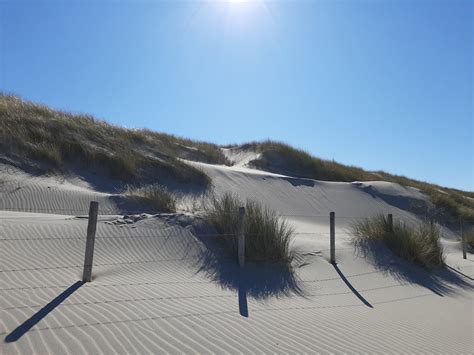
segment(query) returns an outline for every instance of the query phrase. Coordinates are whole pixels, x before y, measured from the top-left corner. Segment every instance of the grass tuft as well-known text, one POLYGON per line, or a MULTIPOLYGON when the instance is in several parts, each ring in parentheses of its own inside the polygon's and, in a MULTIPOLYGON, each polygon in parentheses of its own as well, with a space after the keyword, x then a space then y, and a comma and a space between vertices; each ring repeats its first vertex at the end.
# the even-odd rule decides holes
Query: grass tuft
POLYGON ((142 187, 136 187, 128 185, 124 191, 124 195, 130 198, 137 200, 155 208, 161 212, 165 212, 172 213, 176 212, 177 196, 164 187, 158 184, 155 184, 142 187))
POLYGON ((428 222, 423 222, 414 227, 398 220, 393 222, 393 230, 390 226, 388 219, 385 216, 381 215, 357 222, 352 226, 355 244, 361 246, 372 241, 381 241, 395 254, 408 261, 416 263, 429 269, 443 265, 444 261, 443 249, 440 243, 441 232, 437 226, 428 222))
POLYGON ((472 227, 470 228, 464 232, 464 237, 466 241, 466 243, 468 247, 471 251, 474 250, 474 228, 472 227))
POLYGON ((237 197, 228 192, 220 197, 212 197, 210 203, 206 208, 206 219, 218 232, 229 236, 222 238, 228 250, 235 256, 237 252, 238 214, 239 207, 245 206, 245 213, 244 232, 246 236, 245 249, 246 260, 256 262, 260 261, 267 262, 283 263, 287 264, 291 263, 293 256, 290 250, 290 242, 294 234, 293 228, 285 221, 279 218, 275 211, 264 207, 259 203, 248 199, 245 204, 237 197))

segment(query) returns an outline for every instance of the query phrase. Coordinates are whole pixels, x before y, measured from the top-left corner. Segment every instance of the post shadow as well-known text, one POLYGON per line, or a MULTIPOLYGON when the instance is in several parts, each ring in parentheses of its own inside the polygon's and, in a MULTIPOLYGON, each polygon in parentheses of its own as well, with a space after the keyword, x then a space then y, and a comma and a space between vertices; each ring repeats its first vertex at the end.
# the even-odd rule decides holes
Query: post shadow
POLYGON ((472 281, 474 281, 474 278, 469 276, 470 275, 465 274, 462 272, 446 264, 445 266, 449 269, 456 273, 469 279, 472 281))
POLYGON ((72 285, 55 298, 49 303, 41 309, 35 314, 14 330, 8 335, 6 337, 4 341, 8 343, 16 341, 35 325, 43 319, 47 315, 66 299, 82 286, 85 283, 82 281, 78 281, 72 285))
POLYGON ((358 256, 366 258, 376 269, 384 274, 390 275, 398 280, 418 285, 427 289, 440 297, 450 294, 457 293, 456 288, 473 290, 473 286, 466 279, 467 277, 456 270, 447 265, 429 270, 417 264, 403 259, 397 256, 384 245, 383 242, 359 242, 355 244, 358 256))
POLYGON ((338 274, 351 291, 367 306, 371 308, 373 308, 373 306, 356 290, 347 279, 338 267, 337 264, 334 263, 332 264, 338 274))
POLYGON ((239 275, 238 294, 239 308, 239 312, 241 316, 248 318, 249 314, 248 313, 247 292, 247 288, 245 283, 245 279, 240 271, 239 275))

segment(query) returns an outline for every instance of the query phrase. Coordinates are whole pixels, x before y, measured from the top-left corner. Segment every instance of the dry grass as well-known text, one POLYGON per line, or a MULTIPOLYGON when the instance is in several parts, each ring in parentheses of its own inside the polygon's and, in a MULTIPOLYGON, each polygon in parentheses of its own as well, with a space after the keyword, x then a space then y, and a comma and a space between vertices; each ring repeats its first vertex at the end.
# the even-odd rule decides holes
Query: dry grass
POLYGON ((172 213, 176 212, 177 195, 171 192, 164 187, 158 184, 149 185, 141 187, 127 186, 123 194, 128 197, 139 201, 156 209, 160 212, 165 212, 172 213))
POLYGON ((228 162, 217 145, 199 142, 147 130, 133 130, 115 126, 86 115, 82 115, 53 110, 46 106, 24 101, 17 97, 9 95, 0 95, 0 149, 6 157, 28 164, 36 164, 39 160, 46 171, 63 172, 67 169, 67 163, 76 163, 89 168, 94 167, 105 168, 111 177, 127 181, 159 176, 183 183, 195 183, 201 185, 208 185, 210 181, 203 172, 182 162, 178 158, 221 164, 228 162))
POLYGON ((354 241, 356 245, 360 246, 373 241, 382 241, 395 254, 404 259, 418 264, 427 268, 433 268, 444 264, 443 248, 440 243, 441 232, 437 226, 428 222, 424 222, 414 227, 399 221, 394 221, 392 229, 386 216, 381 215, 356 222, 353 226, 354 241))
POLYGON ((397 183, 404 186, 409 186, 417 188, 427 195, 430 199, 434 206, 449 214, 452 218, 461 219, 474 224, 474 193, 472 192, 457 190, 459 189, 446 188, 430 183, 407 178, 407 177, 397 175, 389 174, 385 172, 377 172, 379 179, 397 183))
POLYGON ((464 232, 464 237, 469 248, 472 250, 474 249, 474 227, 472 227, 470 228, 464 232))
POLYGON ((245 206, 245 213, 244 232, 246 236, 246 242, 245 246, 246 260, 252 261, 275 262, 289 264, 293 257, 289 247, 294 233, 293 229, 272 210, 266 208, 254 201, 248 200, 244 203, 235 196, 228 193, 220 197, 212 197, 209 205, 206 209, 206 218, 210 224, 214 226, 216 230, 224 235, 222 239, 230 252, 235 256, 237 251, 238 213, 239 207, 245 206))
POLYGON ((337 181, 344 181, 367 180, 371 174, 362 169, 337 163, 333 161, 324 160, 312 156, 308 153, 302 150, 296 149, 284 143, 271 141, 265 141, 263 142, 256 142, 245 144, 241 148, 255 150, 261 154, 260 158, 249 163, 256 168, 287 175, 304 178, 311 178, 320 180, 337 181))

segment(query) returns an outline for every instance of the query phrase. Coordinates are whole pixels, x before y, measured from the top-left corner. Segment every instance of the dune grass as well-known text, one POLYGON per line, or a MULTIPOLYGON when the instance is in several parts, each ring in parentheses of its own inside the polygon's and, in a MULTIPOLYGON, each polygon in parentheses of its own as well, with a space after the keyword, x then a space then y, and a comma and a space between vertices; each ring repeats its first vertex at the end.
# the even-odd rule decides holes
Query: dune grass
POLYGON ((303 150, 294 148, 284 143, 267 140, 263 142, 255 142, 242 145, 242 149, 251 149, 255 150, 261 154, 259 158, 250 162, 250 165, 256 168, 266 170, 273 172, 297 177, 333 181, 344 181, 367 180, 370 174, 362 169, 337 163, 333 161, 324 160, 313 156, 303 150))
POLYGON ((164 187, 158 184, 151 185, 140 187, 136 187, 128 185, 123 193, 126 196, 144 203, 145 204, 157 209, 158 212, 165 212, 172 213, 176 212, 177 195, 171 192, 164 187))
POLYGON ((306 151, 294 148, 285 143, 268 140, 263 142, 252 142, 239 146, 243 149, 248 149, 260 153, 260 157, 249 163, 255 168, 291 176, 320 180, 349 182, 358 181, 375 181, 380 180, 398 183, 402 185, 417 188, 427 195, 435 206, 446 213, 452 218, 459 219, 459 218, 474 224, 474 192, 461 191, 456 189, 446 188, 426 182, 416 180, 382 171, 369 172, 357 167, 344 165, 333 161, 321 159, 311 155, 306 151))
POLYGON ((215 145, 181 138, 166 134, 153 132, 148 130, 134 130, 115 126, 87 115, 73 114, 52 109, 46 106, 25 101, 15 96, 0 94, 0 142, 1 154, 10 159, 20 161, 24 164, 40 162, 46 171, 58 173, 67 171, 69 163, 79 164, 83 167, 105 169, 111 177, 126 181, 158 177, 184 183, 194 183, 205 186, 211 182, 203 172, 180 161, 179 158, 218 164, 228 163, 221 150, 215 145))
POLYGON ((416 226, 412 226, 400 221, 394 221, 392 229, 387 218, 382 215, 366 219, 357 222, 353 225, 352 229, 356 246, 362 246, 373 241, 381 241, 395 254, 408 261, 416 263, 429 269, 440 266, 444 264, 444 257, 442 245, 440 243, 441 232, 437 226, 428 222, 423 222, 416 226))
POLYGON ((292 260, 293 256, 290 250, 290 242, 294 234, 293 228, 288 225, 286 221, 280 219, 276 212, 263 206, 259 203, 248 199, 244 204, 237 196, 227 193, 219 197, 212 197, 209 204, 206 208, 206 220, 220 233, 224 235, 221 239, 229 251, 235 256, 237 252, 238 214, 239 207, 245 206, 244 232, 246 236, 245 249, 246 260, 257 262, 270 262, 290 264, 292 260))
POLYGON ((456 219, 461 219, 467 222, 474 223, 474 192, 464 191, 456 189, 443 187, 433 184, 408 178, 403 176, 391 174, 381 171, 374 173, 381 180, 397 183, 401 185, 414 187, 420 190, 429 197, 434 206, 445 212, 453 218, 456 219))
POLYGON ((458 218, 471 223, 474 223, 474 202, 466 197, 461 193, 455 190, 443 190, 427 187, 429 188, 421 188, 430 198, 434 205, 445 210, 451 215, 458 218))
MULTIPOLYGON (((145 129, 134 130, 115 126, 87 115, 75 114, 52 109, 44 105, 31 103, 13 95, 0 94, 0 156, 29 165, 37 167, 39 161, 43 172, 65 173, 75 164, 87 169, 105 170, 104 174, 127 183, 147 184, 155 182, 165 183, 170 181, 188 184, 195 184, 205 187, 210 186, 210 180, 205 173, 179 160, 179 158, 209 163, 231 165, 217 145, 204 142, 195 141, 145 129)), ((294 148, 284 143, 267 140, 263 142, 252 142, 239 146, 243 149, 250 149, 260 153, 260 157, 250 162, 253 167, 277 173, 298 177, 332 181, 360 181, 383 180, 417 188, 429 196, 434 205, 455 219, 461 219, 474 224, 474 193, 452 189, 380 171, 370 172, 357 167, 344 165, 333 161, 317 158, 302 150, 294 148)))
POLYGON ((472 227, 465 231, 464 232, 464 237, 466 241, 467 246, 472 250, 474 250, 474 227, 472 227))

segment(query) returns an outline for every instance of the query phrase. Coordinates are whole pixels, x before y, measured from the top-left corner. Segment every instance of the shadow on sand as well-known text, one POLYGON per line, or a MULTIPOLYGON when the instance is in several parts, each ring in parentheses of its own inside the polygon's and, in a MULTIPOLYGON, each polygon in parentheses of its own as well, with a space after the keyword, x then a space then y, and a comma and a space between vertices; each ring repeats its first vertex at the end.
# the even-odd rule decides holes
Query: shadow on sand
POLYGON ((441 297, 447 295, 456 293, 457 288, 472 290, 474 288, 471 282, 464 276, 453 271, 447 267, 440 267, 432 270, 428 270, 415 264, 402 259, 391 252, 382 242, 368 241, 369 242, 358 243, 355 245, 357 254, 362 257, 366 258, 376 269, 391 276, 400 281, 416 284, 426 288, 441 297))
POLYGON ((39 322, 65 300, 81 287, 85 283, 82 281, 78 281, 72 285, 55 298, 31 317, 19 326, 8 335, 5 337, 4 341, 8 343, 17 341, 21 337, 35 325, 39 322))
POLYGON ((356 290, 342 272, 337 265, 338 264, 332 264, 332 265, 342 280, 346 285, 354 294, 360 300, 367 306, 371 308, 373 308, 373 306, 356 290))
POLYGON ((247 302, 247 297, 252 297, 256 299, 266 299, 272 297, 281 297, 296 294, 302 295, 302 291, 298 285, 291 265, 275 263, 257 263, 247 262, 243 268, 239 266, 236 259, 231 256, 221 245, 215 237, 202 237, 198 237, 205 247, 197 261, 198 271, 204 273, 210 279, 215 282, 223 288, 237 291, 239 298, 239 310, 241 315, 245 317, 249 317, 247 302))

